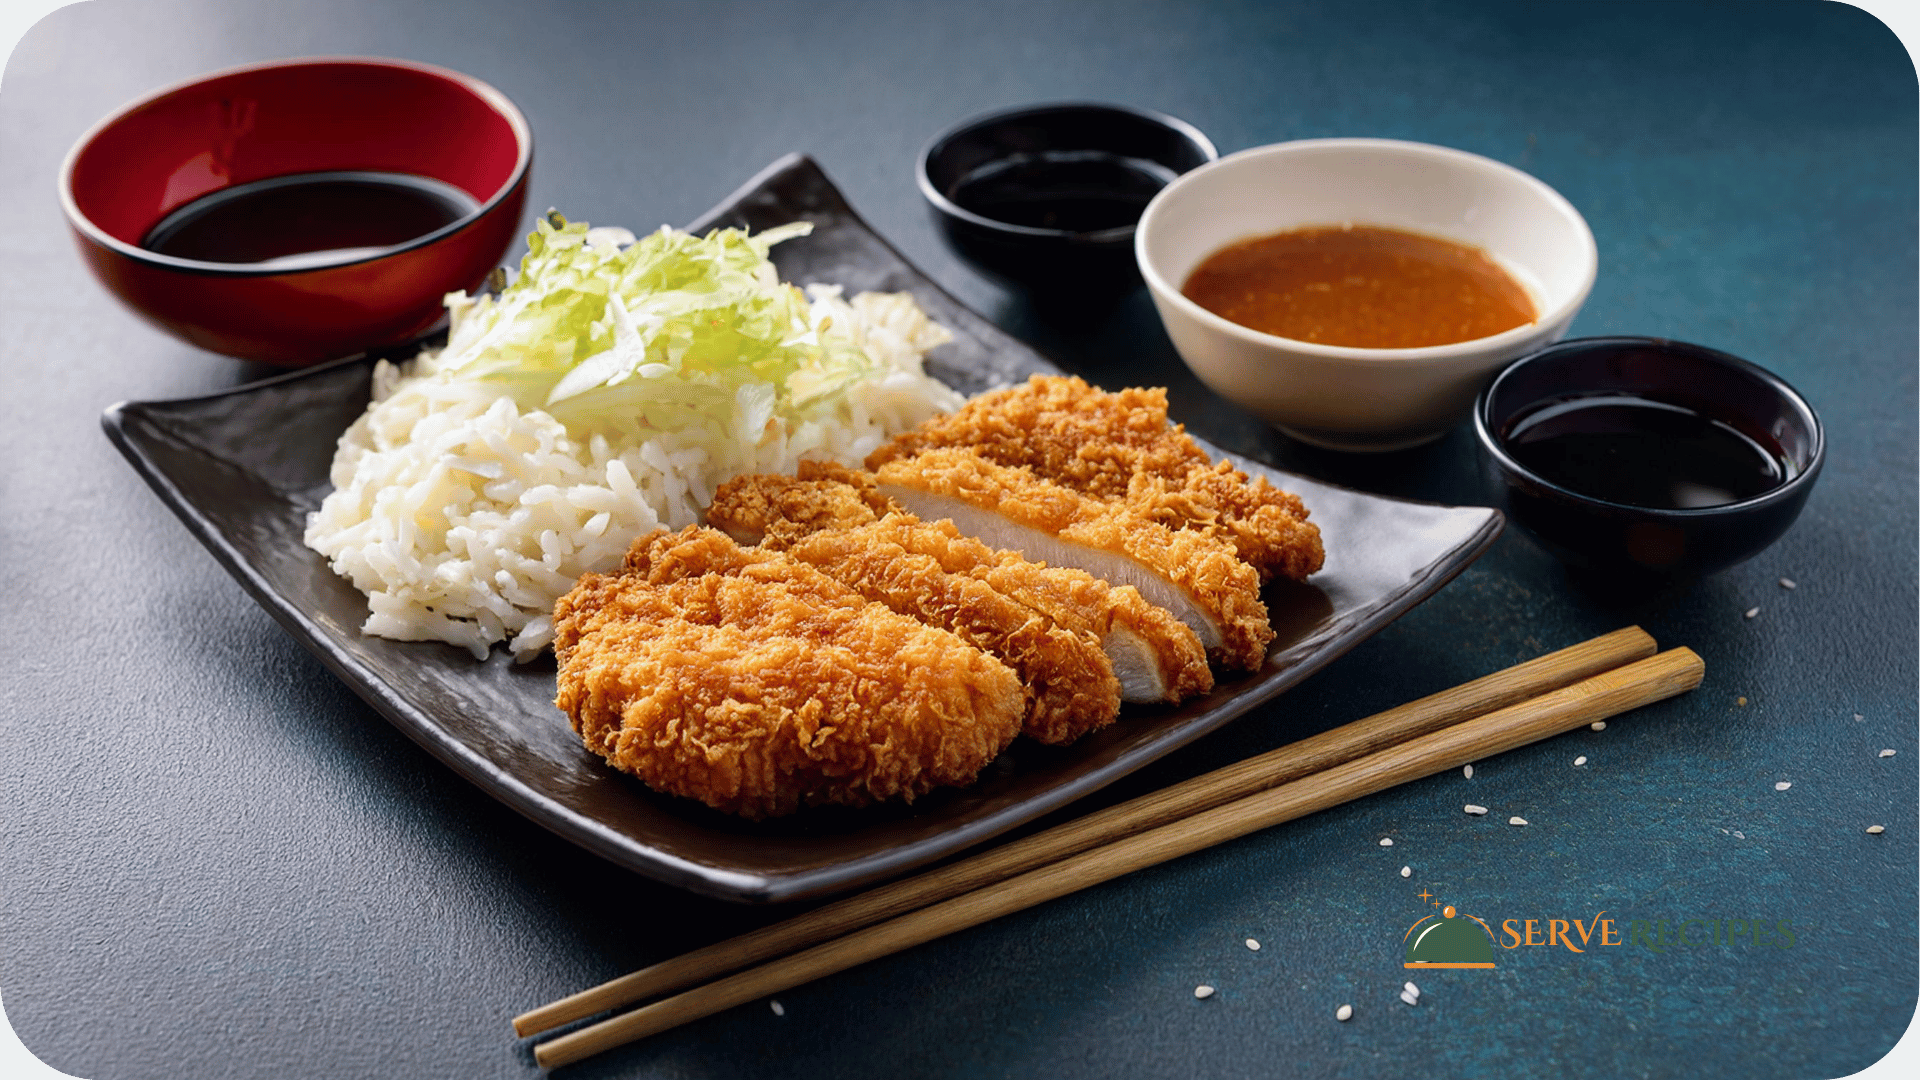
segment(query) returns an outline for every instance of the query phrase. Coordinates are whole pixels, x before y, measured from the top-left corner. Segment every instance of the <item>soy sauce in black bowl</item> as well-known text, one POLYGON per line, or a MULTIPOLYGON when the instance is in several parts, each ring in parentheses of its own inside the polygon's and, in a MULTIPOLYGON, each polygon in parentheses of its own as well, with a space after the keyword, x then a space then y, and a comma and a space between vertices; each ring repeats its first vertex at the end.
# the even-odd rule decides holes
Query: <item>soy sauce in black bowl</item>
POLYGON ((1017 226, 1082 234, 1129 228, 1135 224, 1152 198, 1178 174, 1155 162, 1097 150, 1069 150, 1019 154, 983 165, 959 179, 948 194, 955 205, 991 220, 1017 226))
POLYGON ((1824 436, 1815 411, 1791 386, 1761 367, 1713 349, 1655 338, 1617 337, 1567 340, 1513 363, 1490 383, 1477 402, 1474 418, 1490 480, 1498 486, 1510 517, 1569 565, 1600 576, 1654 582, 1680 581, 1716 572, 1745 561, 1778 539, 1799 515, 1824 460, 1824 436))
POLYGON ((1554 484, 1608 502, 1659 509, 1698 509, 1727 505, 1760 496, 1789 479, 1795 469, 1776 444, 1743 434, 1736 426, 1686 407, 1639 394, 1603 393, 1548 400, 1511 420, 1502 440, 1508 452, 1520 465, 1554 484))
POLYGON ((920 156, 916 178, 944 235, 957 252, 994 277, 1040 292, 1102 293, 1133 287, 1140 280, 1133 252, 1134 227, 1149 201, 1178 175, 1218 157, 1212 143, 1189 123, 1149 110, 1098 104, 1062 104, 1024 108, 969 120, 935 138, 920 156))

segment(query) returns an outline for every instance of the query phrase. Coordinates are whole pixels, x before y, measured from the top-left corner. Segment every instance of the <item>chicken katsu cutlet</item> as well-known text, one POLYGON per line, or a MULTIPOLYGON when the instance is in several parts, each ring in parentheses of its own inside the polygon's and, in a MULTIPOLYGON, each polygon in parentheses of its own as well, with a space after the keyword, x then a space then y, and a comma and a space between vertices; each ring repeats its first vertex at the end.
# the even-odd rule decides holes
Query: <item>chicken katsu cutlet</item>
POLYGON ((1325 557, 1317 526, 1307 523, 1308 512, 1299 499, 1261 478, 1252 478, 1225 461, 1216 462, 1178 425, 1170 424, 1164 388, 1102 391, 1075 377, 1035 376, 1026 383, 980 395, 954 413, 938 416, 880 446, 865 462, 870 470, 938 448, 967 448, 998 465, 1029 469, 1035 477, 1105 502, 1124 502, 1167 528, 1196 530, 1228 539, 1265 580, 1277 574, 1299 581, 1320 568, 1325 557))
POLYGON ((555 607, 558 704, 590 749, 657 789, 752 819, 791 813, 804 804, 858 805, 894 798, 910 801, 937 786, 966 784, 1018 734, 1028 695, 1012 669, 957 637, 867 601, 814 569, 771 552, 746 553, 717 534, 703 529, 710 541, 677 545, 671 559, 632 558, 618 575, 587 574, 555 607))
POLYGON ((895 610, 908 611, 913 591, 888 590, 883 584, 899 573, 891 565, 911 566, 924 575, 928 560, 946 574, 982 583, 1059 630, 1093 637, 1107 657, 1124 701, 1174 703, 1212 689, 1212 679, 1199 638, 1172 614, 1146 601, 1132 586, 1113 587, 1082 570, 1031 563, 1016 552, 997 550, 960 532, 951 521, 925 521, 900 509, 875 489, 872 475, 829 464, 802 462, 798 476, 756 475, 739 477, 720 486, 708 511, 708 522, 743 543, 763 543, 815 567, 877 600, 890 593, 895 610))
POLYGON ((834 582, 834 590, 848 589, 897 613, 949 632, 1011 666, 1029 690, 1021 732, 1049 744, 1064 744, 1113 721, 1121 704, 1121 687, 1108 658, 1093 633, 1063 627, 972 576, 948 573, 930 556, 909 551, 872 525, 856 529, 820 531, 797 542, 810 548, 811 558, 765 548, 744 548, 716 529, 691 528, 679 534, 657 533, 633 545, 624 569, 657 585, 702 572, 761 578, 772 571, 790 577, 796 561, 834 582))
POLYGON ((1214 660, 1233 669, 1258 670, 1274 637, 1260 593, 1260 577, 1226 539, 1202 530, 1168 528, 1126 501, 1105 502, 1039 478, 1028 468, 1001 466, 967 448, 936 448, 885 463, 874 474, 877 491, 924 519, 950 519, 959 530, 997 548, 1017 551, 1030 560, 1080 568, 1108 582, 1134 586, 1147 601, 1166 609, 1193 629, 1214 660))

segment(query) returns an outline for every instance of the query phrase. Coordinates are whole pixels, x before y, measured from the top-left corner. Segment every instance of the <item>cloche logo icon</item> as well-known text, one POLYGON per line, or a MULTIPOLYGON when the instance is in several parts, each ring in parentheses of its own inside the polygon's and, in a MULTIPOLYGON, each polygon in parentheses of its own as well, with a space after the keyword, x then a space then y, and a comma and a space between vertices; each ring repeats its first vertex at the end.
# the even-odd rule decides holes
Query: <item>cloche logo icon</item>
MULTIPOLYGON (((1486 922, 1475 916, 1462 914, 1448 904, 1437 914, 1429 914, 1409 928, 1405 936, 1405 968, 1494 968, 1493 948, 1494 936, 1486 922)), ((1433 895, 1423 890, 1421 897, 1426 901, 1433 895)))

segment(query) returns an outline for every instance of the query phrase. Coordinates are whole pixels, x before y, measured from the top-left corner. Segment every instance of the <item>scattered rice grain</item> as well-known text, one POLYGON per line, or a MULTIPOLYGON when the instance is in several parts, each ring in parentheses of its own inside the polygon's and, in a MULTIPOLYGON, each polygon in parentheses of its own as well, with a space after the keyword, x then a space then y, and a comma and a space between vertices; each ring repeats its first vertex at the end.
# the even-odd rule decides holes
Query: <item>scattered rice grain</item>
POLYGON ((1744 613, 1744 617, 1750 620, 1756 618, 1760 611, 1760 607, 1756 606, 1749 609, 1744 613))
POLYGON ((1884 826, 1876 824, 1868 827, 1865 831, 1869 834, 1878 835, 1884 832, 1884 826))
POLYGON ((1466 778, 1471 779, 1474 774, 1474 770, 1472 764, 1468 764, 1463 767, 1463 776, 1466 778))
POLYGON ((1587 763, 1588 759, 1584 754, 1575 758, 1573 763, 1574 767, 1583 766, 1587 763))
POLYGON ((1379 840, 1379 846, 1385 847, 1389 847, 1393 846, 1394 842, 1390 837, 1384 837, 1379 840))
POLYGON ((1337 1021, 1344 1022, 1349 1020, 1353 1014, 1353 1007, 1349 1004, 1343 1004, 1336 1009, 1335 1016, 1337 1021))
POLYGON ((1404 1003, 1410 1006, 1417 1006, 1418 1002, 1418 996, 1403 990, 1399 996, 1404 1003))
POLYGON ((1852 719, 1855 721, 1860 721, 1864 720, 1864 716, 1859 713, 1852 714, 1852 719))
POLYGON ((1403 984, 1403 991, 1409 993, 1418 998, 1421 993, 1420 989, 1413 981, 1409 981, 1403 984))
POLYGON ((1410 878, 1412 872, 1410 866, 1403 866, 1400 872, 1400 876, 1404 878, 1410 878))
POLYGON ((777 1016, 784 1016, 785 1012, 783 1005, 776 999, 768 1001, 770 1008, 773 1014, 777 1016))
POLYGON ((1473 804, 1466 804, 1463 809, 1468 815, 1484 815, 1488 813, 1488 808, 1473 804))
POLYGON ((1879 752, 1878 756, 1881 758, 1888 758, 1896 755, 1896 750, 1892 749, 1884 749, 1879 752))
POLYGON ((1597 732, 1606 730, 1607 722, 1603 720, 1590 723, 1590 729, 1597 732))
POLYGON ((1798 585, 1791 579, 1783 577, 1779 579, 1779 585, 1783 588, 1789 590, 1795 589, 1798 585))
POLYGON ((1518 816, 1513 816, 1509 818, 1508 823, 1511 826, 1526 826, 1530 823, 1525 819, 1518 816))
POLYGON ((1206 999, 1210 997, 1216 992, 1213 986, 1203 984, 1195 987, 1193 994, 1196 999, 1206 999))
POLYGON ((1252 951, 1259 951, 1261 947, 1260 941, 1251 937, 1244 940, 1246 948, 1252 951))
POLYGON ((1784 791, 1789 789, 1793 784, 1789 781, 1783 781, 1775 782, 1774 789, 1777 791, 1784 791))

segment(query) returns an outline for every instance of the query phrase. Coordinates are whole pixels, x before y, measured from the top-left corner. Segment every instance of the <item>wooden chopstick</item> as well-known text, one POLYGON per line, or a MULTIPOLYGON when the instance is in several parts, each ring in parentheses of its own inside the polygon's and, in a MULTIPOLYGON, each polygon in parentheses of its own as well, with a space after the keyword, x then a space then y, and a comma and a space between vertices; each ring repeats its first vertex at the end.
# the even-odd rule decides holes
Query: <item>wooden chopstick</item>
POLYGON ((1695 688, 1702 681, 1703 663, 1691 650, 1679 648, 1612 670, 1523 702, 1425 734, 1169 824, 1154 828, 910 913, 567 1034, 536 1047, 536 1061, 549 1069, 599 1052, 1149 866, 1422 777, 1445 771, 1695 688))
POLYGON ((1331 730, 935 870, 856 895, 790 919, 670 959, 521 1014, 512 1020, 516 1033, 523 1038, 592 1015, 704 982, 729 972, 841 936, 859 928, 965 893, 1116 839, 1171 822, 1405 740, 1510 705, 1654 654, 1657 643, 1638 626, 1629 626, 1331 730))

